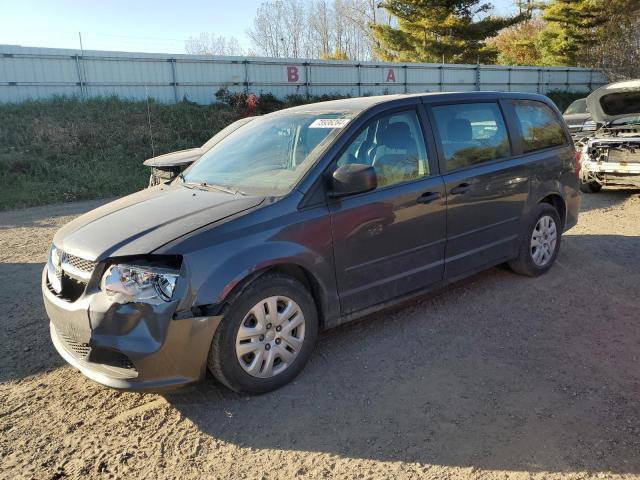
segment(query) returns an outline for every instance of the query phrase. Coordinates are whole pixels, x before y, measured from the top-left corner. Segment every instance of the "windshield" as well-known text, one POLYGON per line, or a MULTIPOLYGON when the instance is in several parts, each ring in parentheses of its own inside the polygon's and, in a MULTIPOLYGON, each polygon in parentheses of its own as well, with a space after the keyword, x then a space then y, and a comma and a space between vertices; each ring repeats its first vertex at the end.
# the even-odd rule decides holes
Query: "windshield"
POLYGON ((209 150, 216 144, 242 126, 248 123, 257 117, 247 117, 236 121, 230 124, 224 128, 215 135, 204 144, 200 147, 204 150, 209 150))
POLYGON ((578 99, 571 103, 564 113, 565 115, 574 114, 580 114, 587 113, 587 107, 586 98, 578 99))
POLYGON ((184 172, 181 178, 184 183, 193 183, 215 187, 221 187, 230 191, 254 194, 280 196, 289 192, 312 166, 325 148, 349 122, 353 112, 289 112, 283 111, 257 118, 232 133, 217 144, 184 172))
POLYGON ((640 116, 636 115, 632 116, 630 116, 616 119, 612 121, 609 125, 622 125, 639 124, 640 122, 640 116))

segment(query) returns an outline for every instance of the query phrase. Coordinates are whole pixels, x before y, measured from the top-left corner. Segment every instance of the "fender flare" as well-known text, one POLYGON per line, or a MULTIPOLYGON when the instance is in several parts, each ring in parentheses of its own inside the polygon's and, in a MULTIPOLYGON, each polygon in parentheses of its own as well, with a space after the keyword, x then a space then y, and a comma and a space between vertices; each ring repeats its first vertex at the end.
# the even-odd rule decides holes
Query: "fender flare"
POLYGON ((318 254, 301 245, 289 242, 270 242, 265 244, 250 247, 224 259, 213 271, 198 288, 198 292, 194 301, 193 306, 200 306, 209 305, 219 312, 233 293, 237 291, 237 287, 246 285, 265 272, 275 267, 282 266, 293 266, 301 269, 310 276, 320 291, 317 299, 319 310, 326 315, 334 315, 334 309, 329 306, 331 297, 337 298, 337 291, 335 283, 335 275, 332 264, 318 254))

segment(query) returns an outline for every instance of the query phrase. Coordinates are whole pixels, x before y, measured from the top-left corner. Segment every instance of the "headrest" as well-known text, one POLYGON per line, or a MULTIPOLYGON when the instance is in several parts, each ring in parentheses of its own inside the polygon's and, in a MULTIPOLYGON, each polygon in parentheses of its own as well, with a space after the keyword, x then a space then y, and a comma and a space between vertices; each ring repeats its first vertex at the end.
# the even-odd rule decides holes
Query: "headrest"
POLYGON ((385 129, 381 132, 378 144, 393 149, 409 149, 413 144, 413 140, 409 126, 403 122, 398 122, 387 125, 385 129))
POLYGON ((466 142, 472 140, 472 130, 471 125, 469 120, 465 119, 453 119, 448 122, 447 127, 447 138, 449 141, 460 142, 466 142))

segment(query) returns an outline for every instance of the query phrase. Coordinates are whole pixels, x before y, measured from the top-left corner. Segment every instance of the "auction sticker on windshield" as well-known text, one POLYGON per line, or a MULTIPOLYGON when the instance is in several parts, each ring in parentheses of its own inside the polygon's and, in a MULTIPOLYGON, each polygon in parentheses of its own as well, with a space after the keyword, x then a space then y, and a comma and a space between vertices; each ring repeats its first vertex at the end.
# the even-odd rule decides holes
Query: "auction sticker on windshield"
POLYGON ((340 118, 336 119, 324 118, 322 119, 317 119, 312 122, 309 126, 309 128, 341 128, 345 127, 348 123, 349 119, 340 118))

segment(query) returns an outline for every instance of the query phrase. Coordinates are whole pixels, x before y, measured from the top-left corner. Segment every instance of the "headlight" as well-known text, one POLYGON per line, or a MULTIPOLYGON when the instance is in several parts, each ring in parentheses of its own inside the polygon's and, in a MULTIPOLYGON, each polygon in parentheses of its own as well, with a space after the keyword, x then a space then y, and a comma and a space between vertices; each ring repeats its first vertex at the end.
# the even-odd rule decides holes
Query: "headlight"
POLYGON ((53 289, 56 293, 60 293, 62 288, 61 287, 61 276, 62 276, 60 252, 55 245, 52 244, 50 248, 49 256, 47 264, 47 278, 49 283, 53 289))
POLYGON ((179 274, 176 270, 164 268, 148 267, 128 265, 112 265, 106 271, 101 282, 102 290, 117 303, 141 302, 146 303, 155 303, 159 301, 169 302, 172 298, 179 274))
POLYGON ((588 121, 584 123, 582 127, 582 131, 595 131, 597 127, 596 123, 592 121, 588 121))
POLYGON ((51 255, 51 260, 54 266, 59 266, 61 263, 60 250, 52 244, 51 246, 50 257, 51 255))

